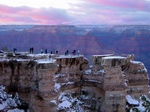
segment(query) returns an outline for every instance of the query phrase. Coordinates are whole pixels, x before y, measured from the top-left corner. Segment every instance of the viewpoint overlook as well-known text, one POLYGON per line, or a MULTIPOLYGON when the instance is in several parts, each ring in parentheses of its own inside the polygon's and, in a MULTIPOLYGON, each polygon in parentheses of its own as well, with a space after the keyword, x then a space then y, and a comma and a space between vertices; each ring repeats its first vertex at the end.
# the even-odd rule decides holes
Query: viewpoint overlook
POLYGON ((60 54, 63 54, 66 50, 73 51, 74 49, 78 50, 79 49, 90 61, 90 59, 92 55, 107 54, 124 55, 133 54, 135 55, 135 60, 138 60, 143 62, 149 72, 150 70, 150 58, 149 60, 150 54, 150 26, 148 25, 1 25, 0 28, 0 49, 10 48, 11 50, 15 48, 19 51, 28 51, 30 47, 34 48, 35 53, 39 53, 41 49, 41 48, 46 49, 49 51, 47 52, 58 50, 60 54))

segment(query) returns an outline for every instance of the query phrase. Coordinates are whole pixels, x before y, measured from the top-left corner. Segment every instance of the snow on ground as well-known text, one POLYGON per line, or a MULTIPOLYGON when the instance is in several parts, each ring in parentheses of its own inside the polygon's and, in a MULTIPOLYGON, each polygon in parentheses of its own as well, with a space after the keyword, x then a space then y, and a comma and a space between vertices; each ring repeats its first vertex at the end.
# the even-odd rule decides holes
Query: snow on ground
POLYGON ((138 61, 131 61, 131 63, 136 64, 138 64, 144 66, 144 64, 142 62, 138 61))
POLYGON ((2 102, 0 105, 0 110, 4 110, 2 109, 8 108, 8 106, 7 102, 2 102))
POLYGON ((50 103, 52 103, 56 105, 57 105, 57 101, 55 100, 51 100, 50 103))
POLYGON ((115 54, 104 54, 102 55, 93 55, 91 56, 98 57, 104 57, 113 56, 115 54))
POLYGON ((91 69, 87 69, 89 70, 85 70, 85 74, 91 74, 92 70, 91 72, 91 69))
POLYGON ((127 95, 126 98, 127 102, 132 105, 138 105, 140 103, 138 101, 134 99, 129 95, 127 95))
POLYGON ((104 69, 102 69, 96 72, 97 73, 105 73, 104 69))
POLYGON ((61 87, 62 86, 58 83, 55 83, 54 88, 54 90, 58 92, 61 87))
POLYGON ((105 73, 104 69, 100 70, 97 72, 100 72, 105 73))
POLYGON ((58 107, 58 111, 59 110, 65 109, 71 107, 72 102, 71 104, 71 98, 70 98, 65 95, 67 94, 63 92, 59 94, 61 95, 58 97, 58 100, 62 103, 59 103, 58 107))
POLYGON ((74 84, 74 82, 67 82, 66 85, 74 84))
POLYGON ((49 54, 43 54, 39 53, 41 54, 27 54, 27 56, 34 57, 38 57, 45 56, 49 56, 49 54))
POLYGON ((21 61, 22 62, 27 61, 31 61, 31 59, 16 59, 16 61, 21 61))
POLYGON ((24 110, 16 109, 11 109, 13 110, 9 110, 6 112, 26 112, 24 110))
POLYGON ((106 57, 101 58, 103 59, 125 59, 127 57, 117 56, 110 56, 106 57))
POLYGON ((67 100, 63 100, 58 106, 59 109, 63 109, 71 107, 72 103, 71 102, 67 100))
POLYGON ((0 62, 5 61, 10 61, 10 59, 2 58, 0 58, 0 62))
POLYGON ((66 75, 64 74, 57 74, 53 77, 55 78, 64 77, 66 75))
POLYGON ((53 54, 28 54, 27 56, 31 57, 32 58, 36 58, 37 59, 36 62, 40 64, 47 63, 55 63, 57 61, 54 59, 49 57, 55 57, 57 55, 53 54))
POLYGON ((0 86, 0 112, 4 110, 10 110, 6 112, 24 112, 24 110, 20 110, 16 107, 20 105, 21 105, 21 103, 18 97, 18 94, 16 93, 15 97, 12 97, 12 95, 6 93, 5 91, 5 87, 4 86, 0 86), (12 110, 11 109, 11 108, 16 108, 12 110))
POLYGON ((37 63, 42 64, 55 63, 57 61, 54 59, 45 59, 47 58, 43 59, 36 60, 37 63))
POLYGON ((142 104, 144 103, 140 101, 139 106, 137 107, 140 112, 145 112, 146 108, 145 110, 145 106, 144 108, 142 104))
POLYGON ((55 57, 59 59, 60 58, 74 58, 85 57, 82 55, 73 55, 70 54, 66 55, 60 55, 59 57, 55 57))
POLYGON ((143 101, 140 101, 139 104, 139 106, 134 107, 136 108, 131 108, 130 111, 131 112, 137 112, 133 109, 137 108, 135 109, 138 109, 138 112, 149 112, 145 110, 147 109, 143 106, 143 101))
MULTIPOLYGON (((139 99, 139 101, 138 105, 134 106, 130 109, 130 112, 150 112, 150 99, 145 95, 141 95, 139 99)), ((127 99, 132 99, 130 97, 127 99)), ((133 102, 134 102, 134 101, 133 100, 133 102)), ((136 100, 136 102, 137 102, 137 101, 136 100)))
POLYGON ((132 61, 132 63, 137 64, 141 64, 143 62, 137 61, 132 61))
POLYGON ((81 99, 81 96, 80 98, 78 97, 71 97, 73 96, 69 93, 65 93, 64 92, 60 93, 60 94, 58 98, 59 102, 60 102, 57 107, 58 112, 60 110, 64 110, 66 112, 84 112, 81 106, 82 103, 83 105, 83 102, 78 99, 81 99))

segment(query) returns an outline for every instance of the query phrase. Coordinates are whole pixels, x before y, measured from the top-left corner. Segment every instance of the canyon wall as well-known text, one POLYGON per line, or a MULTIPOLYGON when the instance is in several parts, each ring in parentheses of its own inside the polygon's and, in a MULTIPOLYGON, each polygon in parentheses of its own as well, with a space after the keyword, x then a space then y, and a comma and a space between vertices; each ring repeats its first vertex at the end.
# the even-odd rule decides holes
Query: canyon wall
POLYGON ((117 56, 113 56, 113 54, 101 55, 93 55, 92 58, 93 65, 89 66, 88 60, 82 55, 59 55, 59 56, 48 54, 27 54, 23 56, 21 53, 20 57, 16 56, 8 57, 1 57, 0 64, 0 84, 6 86, 9 92, 18 92, 21 98, 25 101, 29 103, 29 110, 32 112, 55 112, 78 111, 83 112, 81 111, 101 112, 99 111, 106 112, 126 112, 126 103, 127 101, 126 96, 129 95, 137 100, 142 94, 148 95, 148 74, 146 69, 141 62, 134 61, 134 55, 129 55, 125 57, 117 56))

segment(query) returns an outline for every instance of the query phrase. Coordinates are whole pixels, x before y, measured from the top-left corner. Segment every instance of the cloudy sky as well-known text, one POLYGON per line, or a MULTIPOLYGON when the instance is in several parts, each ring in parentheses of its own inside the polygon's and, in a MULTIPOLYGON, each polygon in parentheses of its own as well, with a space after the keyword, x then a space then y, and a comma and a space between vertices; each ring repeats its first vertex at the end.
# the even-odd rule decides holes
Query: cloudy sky
POLYGON ((94 24, 98 25, 103 24, 121 24, 125 25, 136 24, 145 25, 150 24, 150 0, 0 0, 0 25, 6 24, 23 24, 28 25, 33 24, 50 25, 71 24, 85 24, 90 25, 94 24))

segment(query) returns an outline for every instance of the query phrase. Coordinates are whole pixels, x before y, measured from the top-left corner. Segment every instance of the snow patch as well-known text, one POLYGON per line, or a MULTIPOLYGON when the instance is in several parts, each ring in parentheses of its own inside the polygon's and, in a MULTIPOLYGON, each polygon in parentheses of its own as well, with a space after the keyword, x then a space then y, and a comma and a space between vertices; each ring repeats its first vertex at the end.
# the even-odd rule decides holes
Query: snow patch
POLYGON ((137 64, 144 66, 144 64, 142 62, 138 61, 133 61, 130 63, 137 64))
POLYGON ((52 103, 56 105, 57 105, 57 101, 55 100, 51 100, 50 103, 52 103))
POLYGON ((72 105, 70 98, 66 96, 66 93, 61 93, 59 97, 58 96, 58 100, 62 103, 59 103, 58 108, 58 110, 60 110, 68 108, 72 105))
POLYGON ((100 70, 97 72, 104 73, 105 73, 104 69, 100 70))
POLYGON ((125 59, 125 57, 119 56, 110 56, 106 57, 101 58, 103 59, 125 59))
POLYGON ((145 107, 144 108, 142 104, 144 103, 140 101, 139 106, 137 107, 140 112, 144 112, 146 110, 145 107))
POLYGON ((0 110, 2 110, 9 107, 7 103, 8 102, 2 102, 0 105, 0 110))
POLYGON ((27 61, 31 61, 31 59, 16 59, 16 61, 23 62, 27 61))
POLYGON ((54 88, 54 90, 58 92, 61 86, 59 83, 55 83, 54 88))
POLYGON ((40 59, 35 61, 40 64, 41 64, 54 63, 57 61, 53 59, 40 59))
POLYGON ((77 98, 73 98, 70 93, 66 93, 62 92, 62 94, 61 92, 58 98, 58 99, 60 103, 58 105, 57 110, 60 111, 58 110, 63 110, 67 112, 84 112, 81 106, 79 105, 84 103, 82 102, 77 98))
POLYGON ((127 102, 132 105, 138 105, 140 103, 138 101, 134 99, 129 95, 127 95, 126 98, 127 102))
POLYGON ((75 83, 73 82, 67 82, 66 85, 73 84, 75 83))
POLYGON ((83 57, 83 55, 74 55, 68 54, 70 55, 61 55, 58 57, 56 57, 56 59, 65 58, 76 58, 83 57))
POLYGON ((66 75, 64 74, 56 74, 54 77, 54 78, 63 77, 66 75))
POLYGON ((92 70, 91 72, 91 69, 87 69, 89 70, 85 70, 85 74, 91 74, 92 70))
POLYGON ((19 99, 17 92, 15 96, 16 97, 12 97, 12 95, 11 94, 7 94, 5 91, 5 87, 4 86, 0 86, 0 103, 1 101, 0 106, 0 111, 2 111, 6 110, 8 112, 24 112, 24 110, 19 110, 17 107, 21 105, 21 103, 19 99))
POLYGON ((23 110, 18 109, 15 109, 11 110, 6 111, 8 112, 26 112, 23 110))
POLYGON ((71 107, 72 103, 67 100, 65 100, 61 102, 58 106, 59 109, 63 109, 71 107))

